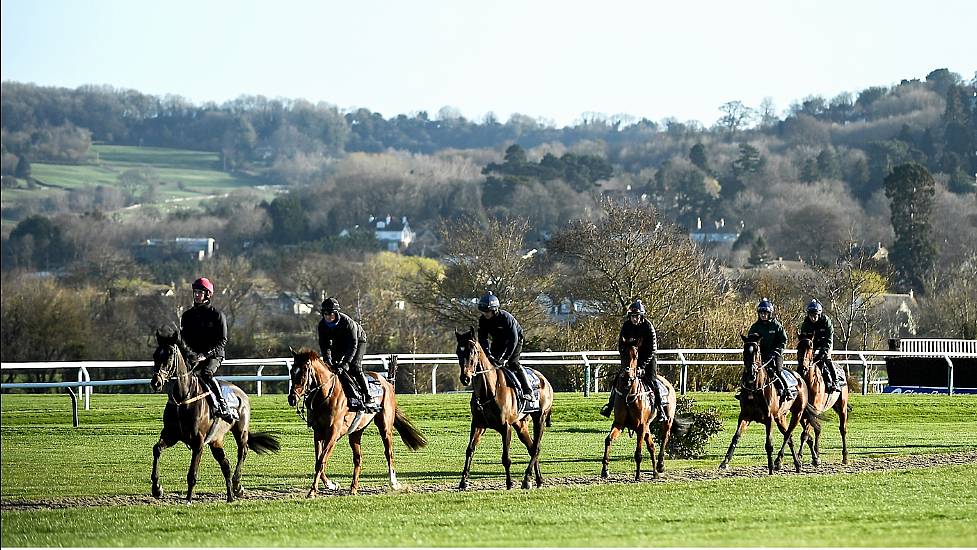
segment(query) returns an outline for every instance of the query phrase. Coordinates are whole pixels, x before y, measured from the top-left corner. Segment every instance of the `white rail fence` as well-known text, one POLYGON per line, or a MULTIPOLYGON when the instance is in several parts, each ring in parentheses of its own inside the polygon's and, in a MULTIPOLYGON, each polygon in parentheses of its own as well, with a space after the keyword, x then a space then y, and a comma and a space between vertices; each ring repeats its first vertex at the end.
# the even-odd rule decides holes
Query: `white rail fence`
MULTIPOLYGON (((75 381, 0 383, 0 389, 65 388, 71 397, 75 422, 77 427, 78 398, 82 399, 85 410, 89 410, 93 388, 102 386, 149 385, 150 378, 103 380, 93 380, 91 374, 101 369, 114 368, 144 368, 148 374, 154 365, 151 361, 70 361, 66 362, 48 362, 0 363, 0 373, 40 371, 74 371, 75 381)), ((888 382, 882 374, 886 357, 929 357, 944 358, 948 367, 947 391, 953 393, 953 358, 977 358, 977 352, 965 351, 941 352, 911 351, 857 351, 835 350, 833 354, 835 363, 843 365, 850 376, 853 367, 861 373, 861 394, 868 394, 870 386, 877 391, 888 382)), ((522 355, 522 364, 533 367, 551 366, 582 370, 584 395, 600 391, 602 375, 619 369, 618 351, 582 351, 578 352, 527 352, 522 355)), ((678 376, 675 384, 683 395, 688 391, 690 370, 697 367, 742 366, 742 349, 667 349, 658 351, 658 364, 661 371, 669 374, 677 366, 678 376), (702 359, 708 357, 732 356, 728 359, 702 359)), ((438 370, 442 368, 458 368, 458 358, 452 354, 384 354, 364 356, 364 364, 367 369, 388 372, 391 365, 408 365, 431 369, 431 393, 437 393, 438 370)), ((222 364, 224 373, 231 369, 255 368, 255 375, 221 375, 221 379, 234 382, 255 382, 257 395, 262 395, 262 382, 288 381, 291 357, 257 359, 229 359, 222 364), (286 373, 282 374, 266 374, 266 370, 286 373)), ((785 366, 796 365, 795 350, 786 350, 785 366)))

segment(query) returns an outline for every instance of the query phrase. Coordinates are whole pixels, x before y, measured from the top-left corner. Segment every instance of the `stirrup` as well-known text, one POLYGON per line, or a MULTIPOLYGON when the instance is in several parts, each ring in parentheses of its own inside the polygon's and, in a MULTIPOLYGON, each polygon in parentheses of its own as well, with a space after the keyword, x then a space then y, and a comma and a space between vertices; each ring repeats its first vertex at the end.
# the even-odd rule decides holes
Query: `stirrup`
POLYGON ((611 404, 606 404, 601 408, 600 413, 602 416, 609 417, 613 411, 613 405, 611 404))
POLYGON ((524 392, 523 395, 522 399, 527 402, 532 402, 533 400, 533 396, 531 391, 529 392, 524 392))

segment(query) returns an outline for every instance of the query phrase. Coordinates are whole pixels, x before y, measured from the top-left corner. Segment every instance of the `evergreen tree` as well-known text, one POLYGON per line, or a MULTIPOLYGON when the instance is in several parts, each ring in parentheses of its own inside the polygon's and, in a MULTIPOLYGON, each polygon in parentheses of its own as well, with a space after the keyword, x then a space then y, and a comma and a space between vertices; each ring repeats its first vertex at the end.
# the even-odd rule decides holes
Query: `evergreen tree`
POLYGON ((710 169, 705 146, 701 143, 696 143, 691 149, 689 153, 689 160, 700 169, 707 174, 712 174, 711 169, 710 169))
POLYGON ((830 149, 823 149, 818 155, 816 160, 818 172, 821 178, 832 179, 836 179, 840 177, 840 170, 836 156, 830 149))
POLYGON ((770 253, 767 247, 767 243, 761 234, 753 243, 748 261, 749 265, 756 267, 762 266, 768 262, 770 258, 770 253))
POLYGON ((26 179, 31 177, 31 165, 26 156, 19 156, 14 175, 18 178, 22 179, 26 179))
POLYGON ((900 283, 909 288, 919 290, 923 289, 923 278, 933 265, 936 255, 936 251, 930 235, 930 216, 935 196, 935 181, 926 168, 916 163, 907 163, 895 167, 884 181, 885 193, 891 202, 891 220, 896 240, 890 253, 890 260, 895 268, 900 283))

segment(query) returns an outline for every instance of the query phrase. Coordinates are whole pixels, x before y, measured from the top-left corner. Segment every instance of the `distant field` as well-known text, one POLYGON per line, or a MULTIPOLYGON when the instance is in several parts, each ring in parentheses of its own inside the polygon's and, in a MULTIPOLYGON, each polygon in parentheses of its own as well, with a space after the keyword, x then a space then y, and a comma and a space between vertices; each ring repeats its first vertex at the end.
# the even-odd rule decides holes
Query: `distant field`
POLYGON ((38 162, 32 164, 32 176, 43 185, 28 190, 23 182, 19 189, 4 189, 2 196, 3 207, 9 207, 25 200, 46 198, 63 194, 68 190, 100 186, 119 186, 119 176, 127 170, 144 167, 151 168, 159 178, 159 202, 156 207, 166 210, 168 202, 178 198, 180 207, 191 207, 196 205, 196 201, 227 193, 236 189, 253 187, 264 183, 254 178, 221 172, 220 156, 216 153, 149 147, 94 145, 92 149, 92 163, 81 165, 47 164, 38 162))
MULTIPOLYGON (((631 483, 633 440, 624 435, 612 449, 612 483, 598 482, 599 460, 609 422, 596 413, 604 397, 557 394, 552 427, 543 439, 542 471, 548 483, 540 490, 503 492, 499 436, 489 431, 476 453, 472 476, 476 491, 455 492, 468 434, 467 394, 399 395, 398 401, 431 443, 419 452, 410 452, 397 440, 397 472, 406 489, 398 494, 387 491, 381 444, 373 426, 364 437, 363 496, 304 500, 313 464, 311 435, 280 394, 255 397, 252 430, 275 432, 283 441, 280 455, 249 455, 243 481, 251 496, 230 506, 219 501, 222 484, 219 469, 208 452, 202 459, 198 489, 201 499, 191 511, 180 505, 189 454, 185 448, 167 449, 161 462, 166 501, 158 505, 149 498, 149 473, 165 395, 94 395, 93 410, 81 412, 81 428, 73 429, 66 395, 3 395, 0 413, 2 530, 3 546, 802 546, 972 546, 976 544, 977 484, 977 397, 853 395, 849 442, 853 466, 841 468, 836 416, 827 414, 822 444, 826 464, 819 470, 806 465, 803 474, 763 474, 763 429, 752 425, 740 443, 729 476, 715 471, 732 433, 737 404, 730 394, 695 393, 698 407, 717 406, 725 428, 712 440, 701 460, 667 460, 664 482, 631 483)), ((346 488, 351 475, 350 452, 344 439, 330 462, 329 476, 346 488)), ((520 475, 526 463, 525 449, 515 442, 513 471, 520 475)))

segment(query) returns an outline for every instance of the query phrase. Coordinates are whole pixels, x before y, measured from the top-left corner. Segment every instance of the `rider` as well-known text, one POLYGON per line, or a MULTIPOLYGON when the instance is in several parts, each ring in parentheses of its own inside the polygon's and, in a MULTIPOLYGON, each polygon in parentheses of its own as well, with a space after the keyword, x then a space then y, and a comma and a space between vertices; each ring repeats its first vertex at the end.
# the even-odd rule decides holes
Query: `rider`
MULTIPOLYGON (((654 394, 656 411, 659 411, 659 418, 666 418, 663 401, 656 379, 657 375, 657 336, 654 326, 645 316, 646 310, 640 299, 630 305, 627 315, 619 334, 619 352, 623 361, 627 359, 629 351, 625 343, 628 339, 641 339, 641 346, 638 351, 638 367, 644 370, 644 381, 650 386, 654 394)), ((613 410, 617 378, 616 377, 608 401, 600 411, 602 415, 609 417, 613 410)))
POLYGON ((478 309, 481 313, 478 326, 478 341, 487 354, 489 360, 494 366, 506 368, 515 375, 522 388, 524 401, 532 401, 532 389, 525 371, 521 368, 520 359, 524 337, 521 327, 515 318, 507 311, 500 309, 499 299, 490 291, 478 301, 478 309), (488 344, 491 337, 491 346, 488 344))
POLYGON ((181 338, 190 350, 187 359, 199 378, 210 391, 214 398, 217 416, 228 422, 234 421, 222 394, 219 383, 214 376, 225 357, 225 347, 227 343, 227 325, 225 316, 211 304, 214 287, 209 279, 201 277, 192 282, 193 306, 181 315, 181 338))
POLYGON ((830 353, 833 346, 833 324, 829 317, 823 313, 823 305, 816 299, 812 299, 806 307, 807 313, 798 332, 805 334, 813 334, 813 348, 815 352, 815 362, 821 362, 824 366, 826 390, 829 394, 837 389, 837 375, 830 357, 830 353))
POLYGON ((352 379, 359 385, 365 407, 370 408, 375 405, 375 400, 369 391, 367 377, 363 369, 362 362, 367 342, 367 336, 362 326, 341 311, 340 303, 335 297, 328 297, 322 303, 320 308, 321 318, 317 328, 321 355, 336 369, 341 372, 348 370, 352 379))
POLYGON ((761 335, 760 344, 761 359, 764 365, 773 360, 775 364, 774 372, 784 390, 781 396, 782 401, 786 400, 788 386, 783 368, 783 353, 787 340, 787 336, 784 328, 780 321, 774 318, 774 304, 767 298, 762 298, 757 307, 758 320, 749 328, 749 334, 757 334, 761 335))

